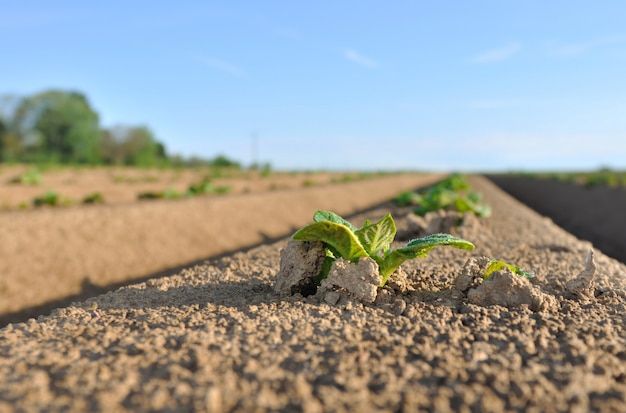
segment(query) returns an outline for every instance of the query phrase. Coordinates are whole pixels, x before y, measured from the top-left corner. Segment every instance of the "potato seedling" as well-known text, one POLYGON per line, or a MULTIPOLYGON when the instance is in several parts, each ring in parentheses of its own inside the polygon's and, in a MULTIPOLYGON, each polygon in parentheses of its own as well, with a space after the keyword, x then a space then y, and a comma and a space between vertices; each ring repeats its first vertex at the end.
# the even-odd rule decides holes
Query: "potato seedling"
POLYGON ((104 203, 104 198, 102 194, 97 192, 95 192, 84 197, 82 203, 85 204, 99 204, 104 203))
POLYGON ((487 268, 484 273, 483 280, 489 280, 491 274, 497 271, 504 269, 508 269, 514 274, 527 278, 534 278, 535 274, 531 272, 524 271, 518 266, 494 259, 490 259, 489 264, 487 268))
POLYGON ((44 195, 37 197, 33 200, 33 205, 37 207, 45 205, 54 206, 58 205, 60 201, 60 197, 56 192, 52 190, 48 190, 44 195))
POLYGON ((31 169, 12 179, 8 182, 14 184, 31 185, 41 185, 42 181, 41 175, 38 169, 31 169))
POLYGON ((422 196, 421 196, 415 192, 409 191, 404 191, 397 195, 392 201, 396 205, 400 207, 413 206, 419 205, 422 201, 422 196))
POLYGON ((454 174, 419 194, 407 192, 402 193, 393 200, 398 206, 419 205, 414 210, 415 214, 422 216, 429 212, 441 210, 455 210, 462 213, 471 212, 480 217, 487 217, 491 214, 491 210, 489 206, 485 204, 481 204, 482 196, 476 192, 467 192, 471 188, 464 175, 454 174))
POLYGON ((168 199, 178 199, 183 197, 184 195, 179 192, 173 188, 169 188, 164 191, 151 191, 139 193, 138 198, 140 200, 168 199))
POLYGON ((213 194, 225 194, 230 192, 230 186, 214 186, 208 179, 204 179, 204 180, 198 183, 193 184, 189 186, 187 194, 190 196, 204 195, 213 194))
POLYGON ((449 246, 466 250, 474 250, 474 245, 470 242, 453 236, 449 234, 435 234, 422 238, 412 240, 402 247, 392 251, 391 246, 396 234, 396 228, 392 215, 388 214, 376 223, 372 223, 368 220, 361 228, 357 228, 349 222, 333 212, 327 211, 317 211, 313 218, 315 222, 299 230, 292 236, 294 240, 307 241, 322 241, 325 246, 326 256, 321 272, 316 281, 318 282, 327 277, 333 262, 340 257, 355 263, 362 257, 370 257, 378 264, 383 286, 395 270, 406 260, 425 257, 435 246, 449 246))

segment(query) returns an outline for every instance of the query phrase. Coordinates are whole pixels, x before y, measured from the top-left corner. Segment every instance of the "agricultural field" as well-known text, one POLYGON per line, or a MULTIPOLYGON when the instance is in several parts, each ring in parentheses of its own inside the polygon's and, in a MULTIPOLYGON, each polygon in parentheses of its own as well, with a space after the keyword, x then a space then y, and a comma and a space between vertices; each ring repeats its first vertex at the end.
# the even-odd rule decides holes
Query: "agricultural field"
MULTIPOLYGON (((30 246, 31 250, 1 270, 3 275, 13 267, 28 267, 20 276, 26 279, 45 258, 39 251, 67 242, 67 246, 48 252, 73 263, 74 280, 95 284, 99 276, 85 277, 79 264, 100 252, 113 258, 112 274, 129 268, 138 271, 130 257, 144 257, 144 265, 176 249, 188 251, 201 244, 205 259, 163 276, 139 280, 101 294, 61 305, 49 315, 9 324, 0 331, 0 410, 127 411, 458 411, 619 411, 626 403, 626 266, 513 198, 483 176, 463 178, 434 175, 402 174, 334 185, 296 186, 291 190, 108 205, 13 210, 0 215, 3 234, 30 233, 30 242, 7 248, 3 239, 3 258, 30 246), (221 253, 256 244, 234 253, 221 253)), ((21 294, 23 301, 44 293, 35 286, 46 277, 21 284, 2 300, 21 294)), ((47 262, 39 268, 49 276, 64 273, 47 262)))
POLYGON ((564 172, 537 172, 511 173, 499 176, 508 177, 517 177, 532 178, 546 180, 553 180, 561 182, 566 182, 587 187, 603 186, 614 187, 626 187, 626 171, 612 170, 607 168, 594 171, 564 172))
POLYGON ((244 170, 237 168, 202 167, 188 168, 89 167, 54 166, 47 167, 24 165, 0 165, 0 211, 22 210, 31 209, 38 206, 57 206, 62 207, 95 204, 126 204, 144 200, 163 198, 176 199, 205 195, 244 194, 350 182, 386 175, 385 173, 274 172, 267 170, 244 170))
POLYGON ((550 218, 557 224, 580 238, 590 241, 605 253, 622 262, 626 262, 626 185, 615 185, 614 182, 624 182, 625 173, 596 172, 569 174, 557 174, 558 178, 541 175, 493 175, 488 177, 501 188, 538 212, 550 218))
MULTIPOLYGON (((101 193, 104 201, 94 204, 72 203, 36 206, 32 203, 25 209, 13 208, 0 212, 0 321, 22 321, 78 299, 83 299, 131 281, 153 277, 210 257, 259 244, 288 234, 294 227, 307 222, 312 208, 337 208, 340 213, 351 213, 389 199, 397 192, 433 182, 438 175, 402 174, 321 173, 263 173, 258 171, 224 170, 216 171, 220 177, 207 181, 214 188, 233 188, 219 193, 186 193, 174 199, 139 199, 139 194, 160 193, 178 182, 174 190, 181 193, 204 179, 208 170, 154 170, 103 168, 76 170, 62 168, 41 173, 41 185, 6 183, 0 192, 0 197, 14 197, 13 204, 51 189, 71 199, 78 199, 94 191, 101 193)), ((3 168, 8 181, 30 170, 3 168)))

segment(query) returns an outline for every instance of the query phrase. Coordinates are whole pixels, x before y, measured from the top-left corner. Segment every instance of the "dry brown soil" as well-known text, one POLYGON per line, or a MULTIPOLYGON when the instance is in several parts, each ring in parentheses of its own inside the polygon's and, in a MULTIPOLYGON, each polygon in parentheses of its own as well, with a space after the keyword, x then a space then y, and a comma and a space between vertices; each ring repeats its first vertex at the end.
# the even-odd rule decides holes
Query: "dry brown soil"
MULTIPOLYGON (((438 175, 400 174, 347 183, 330 184, 331 174, 316 174, 317 178, 326 180, 327 185, 303 186, 295 180, 303 177, 279 174, 265 178, 232 177, 228 182, 235 187, 255 187, 253 192, 172 200, 165 200, 37 209, 0 212, 0 326, 12 321, 22 321, 48 312, 53 308, 100 293, 133 280, 144 279, 165 271, 229 251, 234 251, 286 236, 309 221, 315 209, 336 209, 339 213, 348 214, 388 200, 402 190, 409 190, 434 182, 438 175), (273 185, 284 185, 291 179, 292 188, 266 190, 273 185)), ((122 192, 130 193, 136 189, 126 183, 122 192)), ((110 172, 104 168, 90 173, 110 172)), ((71 173, 62 169, 61 174, 71 173)))
MULTIPOLYGON (((272 290, 286 238, 183 270, 179 274, 132 285, 54 311, 50 316, 9 325, 0 331, 0 411, 293 411, 316 412, 476 411, 487 412, 520 411, 623 411, 626 399, 626 266, 595 250, 597 270, 593 296, 583 301, 569 295, 565 285, 582 270, 591 247, 502 192, 483 177, 471 180, 493 209, 493 216, 460 231, 478 246, 473 253, 441 247, 426 257, 404 265, 410 284, 415 290, 398 297, 405 305, 364 305, 354 301, 334 307, 313 297, 280 297, 272 290), (559 303, 550 311, 532 311, 528 306, 512 307, 473 305, 451 288, 466 259, 483 254, 512 262, 537 274, 532 283, 559 303)), ((385 204, 350 219, 359 225, 365 218, 376 220, 391 210, 400 230, 406 231, 408 210, 385 204)))
POLYGON ((220 169, 205 167, 175 169, 171 168, 160 169, 154 168, 119 167, 79 167, 59 166, 40 171, 41 183, 36 185, 18 184, 12 182, 23 174, 36 168, 29 165, 0 165, 0 210, 19 210, 21 205, 29 209, 33 207, 33 200, 49 190, 55 191, 62 200, 67 200, 72 205, 80 204, 85 197, 96 192, 102 195, 107 205, 137 203, 139 194, 147 192, 157 192, 171 189, 181 193, 186 192, 190 185, 201 182, 208 177, 215 187, 229 186, 229 194, 254 193, 315 186, 321 186, 338 182, 353 181, 370 177, 376 177, 376 173, 366 174, 354 172, 339 173, 319 172, 271 172, 268 176, 254 170, 220 169))

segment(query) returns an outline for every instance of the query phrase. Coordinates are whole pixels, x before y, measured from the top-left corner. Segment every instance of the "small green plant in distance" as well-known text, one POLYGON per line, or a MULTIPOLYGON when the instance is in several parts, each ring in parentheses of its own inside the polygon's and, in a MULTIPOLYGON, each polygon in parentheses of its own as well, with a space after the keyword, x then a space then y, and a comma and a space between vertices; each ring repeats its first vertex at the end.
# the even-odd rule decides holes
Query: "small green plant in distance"
POLYGON ((413 206, 419 205, 422 201, 422 197, 415 192, 411 191, 404 191, 397 195, 392 201, 395 204, 400 207, 413 206))
POLYGON ((31 185, 41 185, 42 181, 41 175, 38 169, 34 168, 36 169, 31 169, 12 179, 8 182, 14 184, 31 185))
POLYGON ((96 192, 88 195, 84 197, 82 203, 85 204, 99 204, 104 203, 104 198, 102 194, 98 192, 96 192))
POLYGON ((37 197, 32 201, 34 206, 38 207, 46 205, 51 206, 57 206, 60 202, 60 197, 54 190, 49 190, 41 196, 37 197))
POLYGON ((527 272, 523 270, 518 266, 494 259, 491 259, 487 268, 484 273, 483 280, 489 280, 491 274, 497 271, 504 269, 508 269, 514 274, 527 278, 534 278, 535 274, 531 272, 527 272))
POLYGON ((320 241, 324 243, 326 252, 326 257, 320 274, 317 280, 318 284, 327 277, 333 262, 340 257, 356 263, 361 257, 369 257, 377 262, 382 279, 381 286, 384 286, 391 275, 406 260, 425 257, 435 246, 449 246, 466 250, 474 250, 474 245, 470 242, 453 236, 449 234, 435 234, 422 238, 412 240, 402 247, 395 250, 389 248, 396 235, 396 228, 392 215, 388 214, 376 223, 372 223, 368 220, 361 228, 357 228, 349 222, 333 212, 327 211, 317 211, 312 218, 315 222, 299 230, 291 237, 296 240, 307 241, 320 241))
MULTIPOLYGON (((410 199, 411 203, 408 205, 415 204, 419 206, 413 210, 415 214, 422 216, 431 211, 446 210, 455 210, 462 213, 467 212, 471 212, 480 217, 488 217, 491 213, 491 208, 487 205, 482 203, 482 197, 480 193, 469 191, 470 187, 465 176, 458 174, 454 174, 410 199)), ((401 201, 407 200, 406 194, 401 201)))
POLYGON ((184 195, 179 192, 173 188, 169 188, 164 191, 152 191, 142 192, 138 194, 138 199, 141 200, 170 199, 178 199, 183 197, 184 195))
POLYGON ((188 189, 188 195, 191 196, 203 195, 216 194, 226 194, 231 191, 231 186, 214 186, 209 179, 205 179, 200 182, 190 185, 188 189))

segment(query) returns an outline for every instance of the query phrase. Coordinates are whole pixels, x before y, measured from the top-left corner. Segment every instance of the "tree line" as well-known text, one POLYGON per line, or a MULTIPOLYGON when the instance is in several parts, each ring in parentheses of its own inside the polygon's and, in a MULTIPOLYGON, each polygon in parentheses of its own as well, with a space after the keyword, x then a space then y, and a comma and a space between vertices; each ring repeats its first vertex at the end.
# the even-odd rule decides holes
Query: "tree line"
POLYGON ((91 106, 86 96, 81 92, 51 89, 33 95, 22 97, 11 95, 0 96, 0 162, 52 163, 67 164, 154 166, 211 164, 215 166, 226 166, 241 167, 238 163, 219 155, 214 160, 204 160, 199 158, 185 159, 179 156, 168 156, 165 145, 157 140, 151 130, 146 126, 117 126, 110 128, 101 128, 98 114, 91 106))

